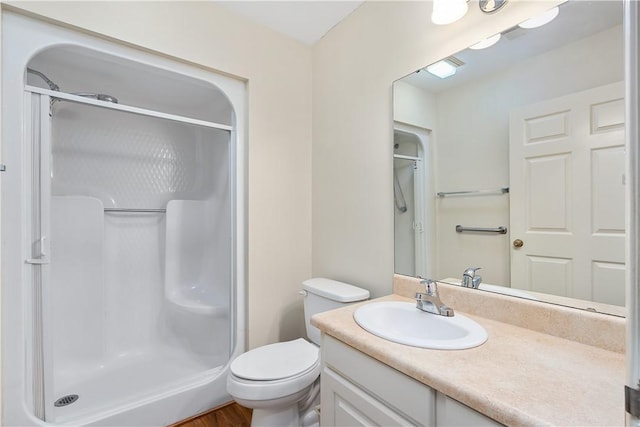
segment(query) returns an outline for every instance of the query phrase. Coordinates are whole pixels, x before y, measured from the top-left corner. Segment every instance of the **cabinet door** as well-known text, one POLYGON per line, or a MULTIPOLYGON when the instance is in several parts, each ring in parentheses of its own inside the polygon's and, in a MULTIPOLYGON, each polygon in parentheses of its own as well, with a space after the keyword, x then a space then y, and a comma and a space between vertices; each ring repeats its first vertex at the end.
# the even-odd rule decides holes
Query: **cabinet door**
POLYGON ((435 391, 429 387, 343 343, 327 335, 324 335, 322 345, 322 359, 325 367, 347 379, 351 383, 371 396, 407 419, 411 420, 416 425, 433 426, 435 421, 435 391))
POLYGON ((321 399, 322 403, 321 426, 331 427, 384 426, 415 426, 415 424, 400 415, 372 397, 330 369, 324 368, 321 378, 321 399))
POLYGON ((441 427, 467 427, 497 427, 502 425, 492 419, 441 393, 437 393, 436 400, 436 426, 441 427))

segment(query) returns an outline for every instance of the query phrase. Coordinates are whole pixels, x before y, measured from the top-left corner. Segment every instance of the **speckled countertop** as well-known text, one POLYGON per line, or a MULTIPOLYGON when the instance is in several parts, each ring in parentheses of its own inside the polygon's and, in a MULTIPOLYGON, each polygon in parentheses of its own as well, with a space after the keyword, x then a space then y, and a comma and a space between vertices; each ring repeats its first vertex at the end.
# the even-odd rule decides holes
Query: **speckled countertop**
MULTIPOLYGON (((311 322, 324 332, 419 381, 506 425, 521 426, 622 426, 625 422, 624 398, 625 368, 624 353, 578 342, 465 312, 459 311, 479 323, 487 330, 489 338, 486 343, 473 349, 448 351, 423 349, 394 343, 372 335, 358 326, 353 319, 353 312, 361 305, 376 301, 414 301, 400 295, 394 294, 389 296, 328 312, 315 315, 311 322)), ((614 330, 624 329, 624 320, 614 320, 614 330)))

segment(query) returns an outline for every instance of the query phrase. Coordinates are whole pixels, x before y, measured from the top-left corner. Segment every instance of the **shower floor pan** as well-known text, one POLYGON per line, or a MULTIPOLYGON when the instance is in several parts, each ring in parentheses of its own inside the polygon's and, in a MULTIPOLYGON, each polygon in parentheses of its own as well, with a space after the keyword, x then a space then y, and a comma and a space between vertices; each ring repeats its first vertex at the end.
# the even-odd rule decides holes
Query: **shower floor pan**
POLYGON ((65 423, 98 419, 131 406, 137 406, 145 400, 161 394, 167 393, 196 381, 200 381, 205 377, 212 376, 222 369, 228 355, 223 355, 205 360, 196 358, 191 354, 183 353, 167 348, 152 348, 119 357, 109 364, 99 366, 92 370, 86 369, 79 373, 72 374, 68 372, 56 376, 54 401, 73 395, 79 396, 74 402, 67 405, 53 408, 53 416, 47 415, 47 422, 65 423))

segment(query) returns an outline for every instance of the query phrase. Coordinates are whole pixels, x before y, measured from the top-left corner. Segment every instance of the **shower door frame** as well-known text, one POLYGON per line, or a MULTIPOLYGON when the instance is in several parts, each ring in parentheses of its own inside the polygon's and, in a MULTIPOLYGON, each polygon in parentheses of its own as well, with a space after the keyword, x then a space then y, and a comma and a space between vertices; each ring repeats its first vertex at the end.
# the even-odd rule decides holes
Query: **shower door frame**
POLYGON ((52 346, 51 335, 46 329, 51 325, 51 307, 44 302, 51 300, 49 249, 47 236, 50 236, 50 211, 51 189, 50 183, 51 163, 42 153, 51 153, 51 136, 50 97, 24 90, 24 114, 27 119, 24 139, 25 143, 24 182, 25 194, 32 196, 26 197, 24 202, 25 216, 32 225, 25 230, 25 252, 24 277, 31 279, 25 281, 25 289, 33 308, 30 318, 26 317, 27 328, 31 330, 30 339, 26 343, 26 360, 31 362, 32 371, 27 371, 27 382, 33 384, 33 392, 25 396, 30 400, 36 417, 46 420, 46 415, 53 407, 52 359, 44 356, 52 346))
MULTIPOLYGON (((31 302, 36 309, 31 319, 32 340, 27 349, 27 359, 32 361, 33 372, 32 381, 34 386, 33 403, 35 415, 47 422, 54 421, 54 403, 59 396, 55 395, 54 382, 53 343, 51 327, 53 320, 51 303, 53 299, 52 293, 50 260, 51 222, 51 206, 52 138, 52 100, 60 100, 167 120, 221 130, 228 133, 228 140, 230 145, 229 162, 230 171, 234 169, 230 159, 235 157, 233 153, 232 126, 174 115, 120 104, 114 104, 66 93, 25 85, 24 95, 25 105, 24 112, 27 122, 25 140, 32 142, 26 145, 30 152, 26 153, 25 172, 31 164, 31 173, 25 175, 25 188, 32 188, 24 194, 31 194, 31 203, 26 202, 27 217, 31 217, 31 238, 27 242, 32 244, 31 254, 27 253, 25 274, 31 275, 31 302)), ((234 218, 231 214, 231 230, 234 226, 234 218)), ((233 271, 233 264, 228 268, 233 271)), ((229 187, 233 187, 232 179, 229 187)))

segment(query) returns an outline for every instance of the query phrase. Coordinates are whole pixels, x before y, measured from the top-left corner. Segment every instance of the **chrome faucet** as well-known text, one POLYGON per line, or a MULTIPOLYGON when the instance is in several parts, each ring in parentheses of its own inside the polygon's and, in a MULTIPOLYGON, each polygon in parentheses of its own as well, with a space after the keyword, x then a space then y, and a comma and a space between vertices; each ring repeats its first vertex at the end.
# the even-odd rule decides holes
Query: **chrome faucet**
POLYGON ((480 285, 482 279, 480 275, 476 275, 476 271, 480 269, 480 267, 473 268, 468 268, 464 271, 462 279, 461 286, 466 287, 477 289, 480 285))
POLYGON ((422 279, 420 283, 425 285, 425 293, 416 293, 415 298, 417 302, 416 308, 429 313, 450 317, 454 316, 454 312, 453 309, 445 305, 440 299, 438 295, 437 285, 436 282, 430 279, 422 279))

